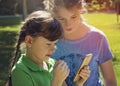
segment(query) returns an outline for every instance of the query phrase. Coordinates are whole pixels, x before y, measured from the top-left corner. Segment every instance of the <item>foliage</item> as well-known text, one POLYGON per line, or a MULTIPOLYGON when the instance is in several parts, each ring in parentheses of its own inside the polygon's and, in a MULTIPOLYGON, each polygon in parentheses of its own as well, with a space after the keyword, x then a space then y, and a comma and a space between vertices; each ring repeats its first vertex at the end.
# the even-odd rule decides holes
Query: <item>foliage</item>
POLYGON ((0 15, 14 15, 15 13, 16 0, 11 0, 13 1, 9 0, 1 0, 0 3, 0 15))
MULTIPOLYGON (((14 46, 16 39, 16 35, 18 34, 14 31, 0 31, 0 83, 1 81, 0 86, 4 86, 4 83, 5 85, 7 78, 8 80, 8 70, 11 60, 12 54, 14 50, 14 46)), ((12 29, 11 27, 10 29, 12 29)))
MULTIPOLYGON (((25 8, 23 4, 23 0, 11 0, 13 1, 9 0, 0 0, 0 15, 10 15, 23 14, 23 10, 26 9, 27 9, 28 14, 36 10, 44 9, 43 1, 45 0, 25 0, 26 2, 26 4, 27 8, 25 8)), ((103 11, 110 10, 114 10, 114 0, 89 0, 85 0, 87 4, 88 11, 92 12, 95 11, 103 11)), ((120 0, 115 0, 116 1, 120 1, 120 0)))
POLYGON ((23 10, 26 9, 27 9, 28 14, 36 10, 44 9, 43 1, 45 0, 12 0, 13 1, 9 0, 0 0, 0 15, 10 15, 23 14, 23 10), (26 4, 27 8, 25 8, 23 4, 23 1, 27 2, 25 3, 24 4, 26 4))
POLYGON ((4 26, 13 25, 20 24, 20 23, 22 20, 22 16, 18 15, 20 16, 0 16, 0 26, 4 26))
POLYGON ((89 12, 100 11, 113 11, 114 9, 114 1, 112 0, 89 0, 91 1, 87 2, 87 8, 89 12))

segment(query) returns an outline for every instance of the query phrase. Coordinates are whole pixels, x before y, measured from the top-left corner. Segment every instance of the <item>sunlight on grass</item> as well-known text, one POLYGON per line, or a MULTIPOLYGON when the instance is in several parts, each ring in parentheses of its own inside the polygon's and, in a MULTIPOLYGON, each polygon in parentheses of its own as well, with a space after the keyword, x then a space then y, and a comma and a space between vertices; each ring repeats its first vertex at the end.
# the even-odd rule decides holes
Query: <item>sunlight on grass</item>
POLYGON ((0 31, 16 31, 14 32, 19 31, 20 27, 20 25, 14 25, 12 26, 0 26, 0 31))
POLYGON ((92 24, 97 25, 102 25, 115 24, 117 23, 116 18, 117 18, 115 14, 111 14, 97 13, 93 13, 89 14, 86 14, 84 15, 86 19, 86 21, 87 21, 92 24), (92 14, 93 14, 93 15, 92 16, 92 14))

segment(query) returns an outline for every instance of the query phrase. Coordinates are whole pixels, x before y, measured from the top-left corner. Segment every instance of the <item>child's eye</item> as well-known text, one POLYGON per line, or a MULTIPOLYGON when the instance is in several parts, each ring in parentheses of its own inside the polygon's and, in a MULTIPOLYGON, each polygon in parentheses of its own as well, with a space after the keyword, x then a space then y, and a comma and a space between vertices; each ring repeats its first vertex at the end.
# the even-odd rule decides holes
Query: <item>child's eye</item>
POLYGON ((74 19, 78 16, 73 16, 70 18, 74 19))
POLYGON ((65 19, 63 18, 58 18, 58 20, 63 21, 65 19))
POLYGON ((49 46, 52 44, 48 43, 46 44, 49 46))
POLYGON ((57 43, 54 43, 55 46, 57 43))

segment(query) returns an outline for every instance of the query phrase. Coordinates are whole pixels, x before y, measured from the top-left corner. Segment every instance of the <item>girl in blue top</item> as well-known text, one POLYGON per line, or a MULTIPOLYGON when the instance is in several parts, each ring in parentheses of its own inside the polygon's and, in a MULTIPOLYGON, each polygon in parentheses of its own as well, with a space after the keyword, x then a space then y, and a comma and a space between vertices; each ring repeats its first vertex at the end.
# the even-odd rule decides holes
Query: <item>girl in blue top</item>
MULTIPOLYGON (((103 84, 101 83, 99 71, 99 65, 103 76, 104 84, 106 86, 117 86, 116 78, 114 72, 112 63, 112 59, 113 57, 108 44, 105 34, 96 28, 84 22, 84 19, 82 18, 82 14, 86 11, 85 6, 85 4, 83 0, 48 0, 44 2, 47 4, 46 9, 48 9, 53 15, 60 23, 62 27, 63 31, 63 38, 60 39, 57 43, 57 47, 56 51, 52 55, 55 59, 60 60, 60 59, 65 61, 68 65, 70 69, 70 73, 66 80, 67 85, 70 86, 76 86, 73 80, 77 71, 83 60, 86 54, 92 53, 93 55, 92 59, 89 65, 90 67, 90 72, 91 70, 90 76, 86 82, 85 82, 84 86, 103 86, 103 84)), ((80 79, 81 80, 84 78, 80 79)))
MULTIPOLYGON (((20 32, 16 49, 16 51, 14 59, 12 66, 11 77, 12 86, 66 86, 66 84, 64 82, 69 73, 69 69, 65 61, 60 60, 56 62, 55 61, 54 59, 50 58, 55 49, 55 45, 59 38, 60 39, 62 35, 62 30, 59 23, 47 12, 45 11, 36 11, 31 14, 28 17, 23 24, 23 25, 20 32), (20 50, 21 48, 24 53, 23 55, 22 53, 18 61, 17 60, 17 58, 20 50), (21 46, 25 45, 24 46, 24 47, 21 46), (17 63, 15 62, 17 61, 17 63)), ((88 67, 85 67, 81 72, 85 75, 84 80, 80 82, 78 82, 78 86, 82 86, 82 84, 89 76, 89 74, 90 72, 88 67)), ((9 85, 10 86, 11 86, 10 82, 9 85)))

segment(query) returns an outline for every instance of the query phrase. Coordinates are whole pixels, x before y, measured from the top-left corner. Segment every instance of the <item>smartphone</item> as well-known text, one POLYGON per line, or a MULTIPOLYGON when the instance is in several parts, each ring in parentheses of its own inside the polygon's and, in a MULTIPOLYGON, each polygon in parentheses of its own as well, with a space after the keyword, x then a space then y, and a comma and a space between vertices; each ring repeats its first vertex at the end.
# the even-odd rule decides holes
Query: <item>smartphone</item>
POLYGON ((88 65, 92 57, 92 54, 90 53, 91 54, 87 54, 84 59, 77 72, 75 76, 73 81, 75 82, 79 80, 80 78, 79 73, 82 68, 87 65, 88 65))

